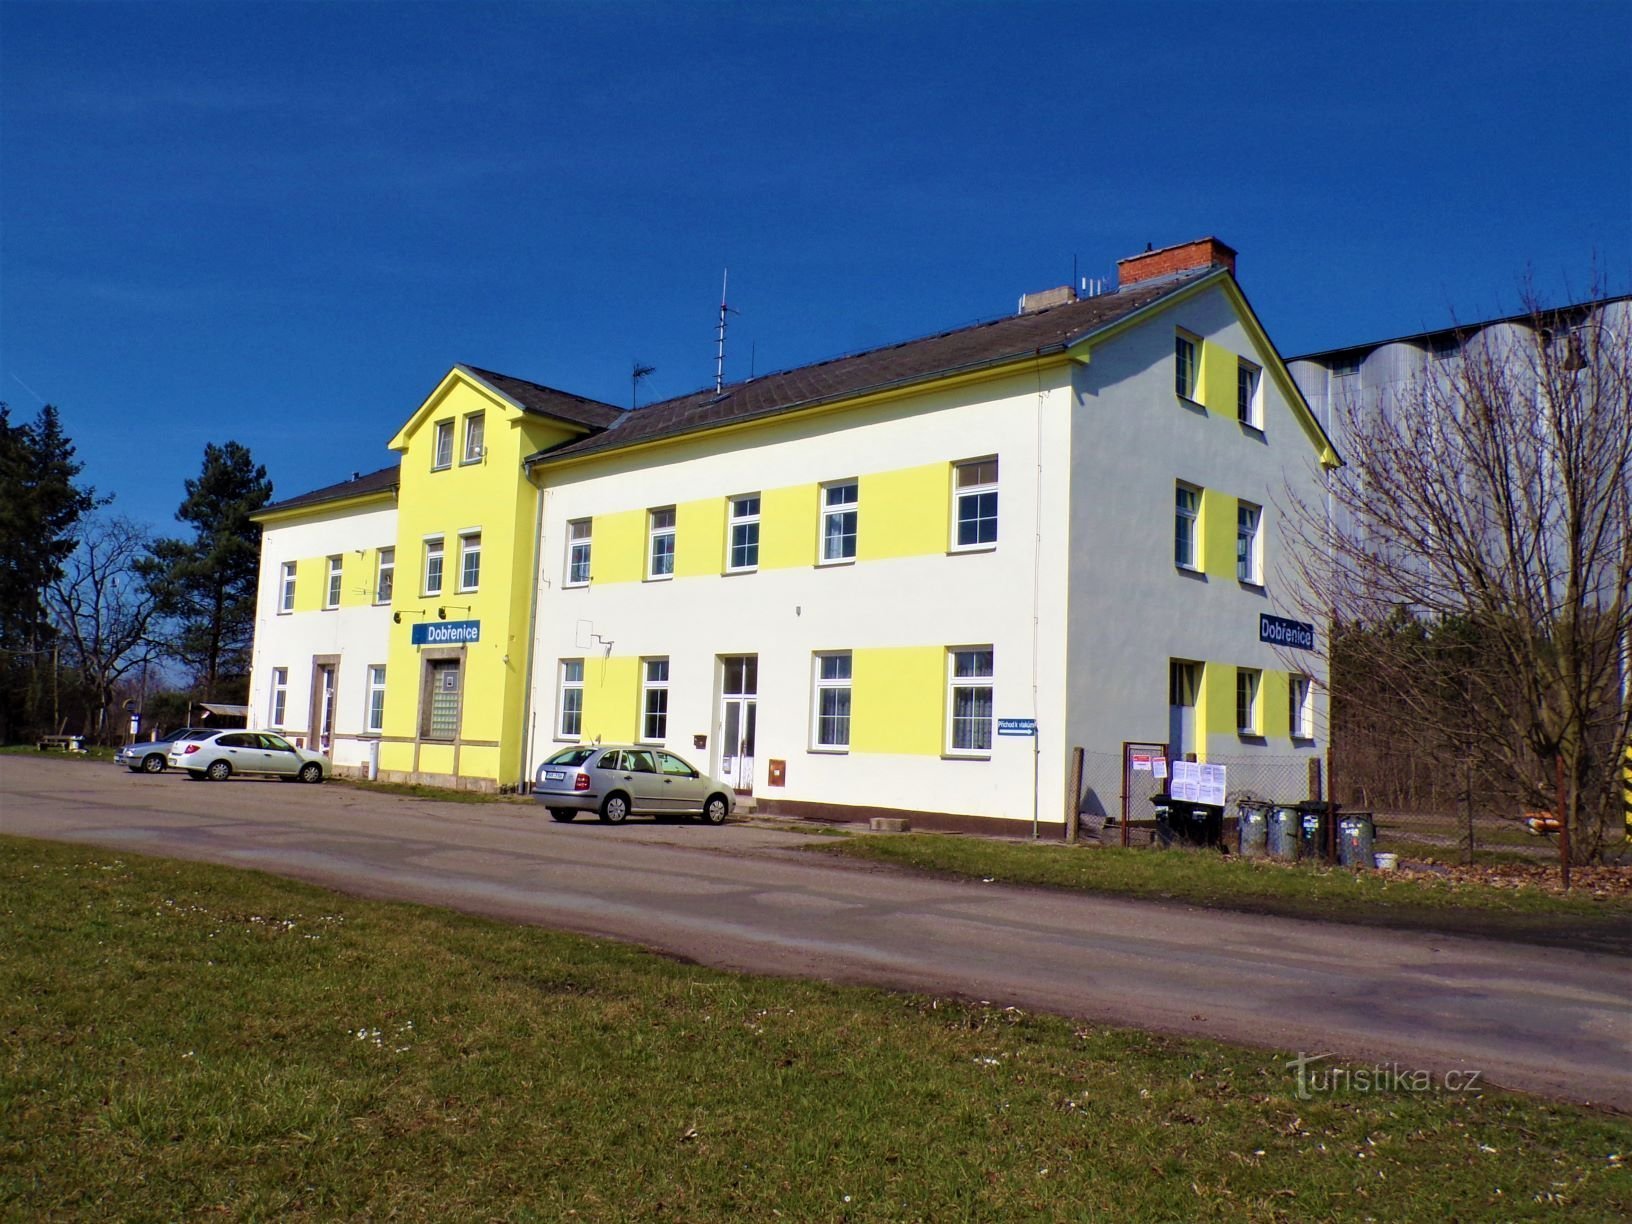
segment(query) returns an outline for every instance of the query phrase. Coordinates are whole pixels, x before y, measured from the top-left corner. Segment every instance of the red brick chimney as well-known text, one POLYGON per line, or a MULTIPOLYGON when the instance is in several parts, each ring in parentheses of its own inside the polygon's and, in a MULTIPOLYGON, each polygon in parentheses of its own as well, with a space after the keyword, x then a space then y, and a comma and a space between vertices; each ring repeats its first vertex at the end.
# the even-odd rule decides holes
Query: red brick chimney
POLYGON ((1222 266, 1234 276, 1237 251, 1211 236, 1194 241, 1147 252, 1117 261, 1118 285, 1125 288, 1136 283, 1183 272, 1222 266))

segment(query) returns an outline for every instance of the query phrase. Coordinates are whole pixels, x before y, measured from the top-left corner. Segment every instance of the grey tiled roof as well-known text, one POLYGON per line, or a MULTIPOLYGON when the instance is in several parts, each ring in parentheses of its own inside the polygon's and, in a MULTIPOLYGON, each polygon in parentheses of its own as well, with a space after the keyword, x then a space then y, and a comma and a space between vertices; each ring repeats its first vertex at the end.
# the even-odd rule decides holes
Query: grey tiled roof
POLYGON ((379 492, 394 488, 398 482, 399 464, 394 463, 385 468, 267 505, 256 512, 257 517, 264 514, 379 492))
POLYGON ((461 363, 458 368, 488 384, 529 413, 550 417, 598 430, 607 427, 624 414, 624 410, 611 405, 506 375, 461 363))
POLYGON ((1083 337, 1208 276, 1220 273, 1213 268, 1135 284, 1129 288, 1030 313, 1007 317, 727 385, 719 394, 710 388, 617 415, 603 432, 530 455, 528 462, 597 453, 784 412, 1059 350, 1083 337))

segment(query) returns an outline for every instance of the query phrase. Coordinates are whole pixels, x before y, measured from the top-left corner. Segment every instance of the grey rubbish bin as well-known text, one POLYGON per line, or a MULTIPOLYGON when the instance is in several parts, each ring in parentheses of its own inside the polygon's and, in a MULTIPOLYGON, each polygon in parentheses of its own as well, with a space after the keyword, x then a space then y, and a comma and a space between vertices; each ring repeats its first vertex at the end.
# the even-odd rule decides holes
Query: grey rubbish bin
POLYGON ((1291 861, 1298 857, 1301 813, 1295 807, 1279 806, 1270 809, 1267 820, 1266 835, 1266 850, 1270 858, 1291 861))
POLYGON ((1253 858, 1262 857, 1266 854, 1268 810, 1263 804, 1237 803, 1237 849, 1240 856, 1253 858))
POLYGON ((1372 816, 1368 813, 1353 813, 1342 817, 1338 824, 1338 861, 1341 866, 1371 869, 1374 865, 1374 846, 1375 834, 1372 816))

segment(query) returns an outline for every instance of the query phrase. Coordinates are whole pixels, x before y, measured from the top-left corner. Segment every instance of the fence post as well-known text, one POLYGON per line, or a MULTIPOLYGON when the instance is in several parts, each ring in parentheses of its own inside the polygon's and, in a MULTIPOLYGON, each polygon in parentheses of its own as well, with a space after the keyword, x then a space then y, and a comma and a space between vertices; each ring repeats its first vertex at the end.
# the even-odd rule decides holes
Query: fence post
POLYGON ((1072 749, 1072 764, 1065 816, 1066 840, 1068 844, 1075 844, 1079 841, 1081 789, 1084 766, 1084 749, 1078 745, 1072 749))

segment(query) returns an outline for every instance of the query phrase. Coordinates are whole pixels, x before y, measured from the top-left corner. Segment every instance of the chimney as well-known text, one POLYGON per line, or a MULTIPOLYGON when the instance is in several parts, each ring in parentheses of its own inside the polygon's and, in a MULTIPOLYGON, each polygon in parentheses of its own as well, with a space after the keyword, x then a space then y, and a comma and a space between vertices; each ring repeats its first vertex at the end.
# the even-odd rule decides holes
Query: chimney
POLYGON ((1234 276, 1237 251, 1211 236, 1158 250, 1149 250, 1117 262, 1119 289, 1141 282, 1214 267, 1224 267, 1234 276))
POLYGON ((1018 313, 1022 314, 1033 313, 1055 306, 1077 301, 1077 296, 1074 286, 1064 285, 1049 290, 1023 294, 1020 300, 1018 313))

